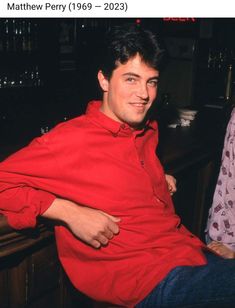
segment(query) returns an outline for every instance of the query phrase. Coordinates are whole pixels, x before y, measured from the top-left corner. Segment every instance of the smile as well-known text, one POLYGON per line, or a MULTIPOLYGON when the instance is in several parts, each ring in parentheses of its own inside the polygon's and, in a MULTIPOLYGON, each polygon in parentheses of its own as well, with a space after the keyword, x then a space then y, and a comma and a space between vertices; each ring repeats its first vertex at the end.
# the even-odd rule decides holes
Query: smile
POLYGON ((145 102, 143 103, 130 103, 130 105, 133 105, 137 107, 143 107, 147 105, 147 103, 145 102))
POLYGON ((130 103, 130 106, 135 108, 137 110, 143 112, 145 111, 147 103, 130 103))

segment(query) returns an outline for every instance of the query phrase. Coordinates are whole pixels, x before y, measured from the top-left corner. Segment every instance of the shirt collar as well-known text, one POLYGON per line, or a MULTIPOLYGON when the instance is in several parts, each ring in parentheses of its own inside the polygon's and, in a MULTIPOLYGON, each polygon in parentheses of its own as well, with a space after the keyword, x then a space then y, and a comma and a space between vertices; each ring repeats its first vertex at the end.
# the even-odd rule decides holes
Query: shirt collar
MULTIPOLYGON (((112 134, 117 135, 122 132, 125 132, 129 134, 133 131, 128 124, 126 124, 120 123, 110 118, 100 111, 100 109, 102 102, 100 101, 94 101, 96 100, 89 102, 88 107, 87 105, 86 115, 96 123, 112 133, 112 134)), ((157 125, 156 121, 152 121, 148 120, 143 128, 144 129, 138 130, 138 134, 149 128, 154 129, 152 130, 157 130, 157 125)))

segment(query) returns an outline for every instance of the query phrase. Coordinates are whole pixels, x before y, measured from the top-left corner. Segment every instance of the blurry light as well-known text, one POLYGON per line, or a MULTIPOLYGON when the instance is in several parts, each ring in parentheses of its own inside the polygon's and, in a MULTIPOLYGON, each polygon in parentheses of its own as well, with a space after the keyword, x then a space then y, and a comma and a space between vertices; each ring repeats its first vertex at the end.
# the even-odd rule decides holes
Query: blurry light
POLYGON ((194 23, 196 22, 196 18, 175 18, 170 17, 166 18, 163 18, 163 21, 168 22, 178 22, 183 23, 185 22, 190 23, 194 23))
POLYGON ((141 23, 141 19, 136 19, 136 24, 140 24, 141 23))

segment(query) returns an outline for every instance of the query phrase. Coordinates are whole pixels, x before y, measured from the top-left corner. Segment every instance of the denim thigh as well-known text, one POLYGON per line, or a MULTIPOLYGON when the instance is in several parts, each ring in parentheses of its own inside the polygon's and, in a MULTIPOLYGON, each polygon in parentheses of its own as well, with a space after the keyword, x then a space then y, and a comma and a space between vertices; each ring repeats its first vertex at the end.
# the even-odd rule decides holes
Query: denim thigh
POLYGON ((170 308, 183 307, 187 308, 192 307, 210 307, 217 308, 226 307, 228 308, 235 307, 235 259, 224 259, 211 253, 205 253, 208 260, 208 264, 201 266, 179 266, 172 270, 160 284, 158 284, 148 296, 135 307, 138 308, 153 308, 168 307, 170 308))

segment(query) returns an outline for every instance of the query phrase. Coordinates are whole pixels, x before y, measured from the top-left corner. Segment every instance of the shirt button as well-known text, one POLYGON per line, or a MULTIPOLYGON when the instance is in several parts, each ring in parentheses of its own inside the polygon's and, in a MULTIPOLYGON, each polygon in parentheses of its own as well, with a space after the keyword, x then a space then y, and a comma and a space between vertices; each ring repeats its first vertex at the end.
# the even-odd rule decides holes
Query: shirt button
POLYGON ((143 165, 144 167, 144 161, 142 160, 140 162, 142 167, 143 165))

